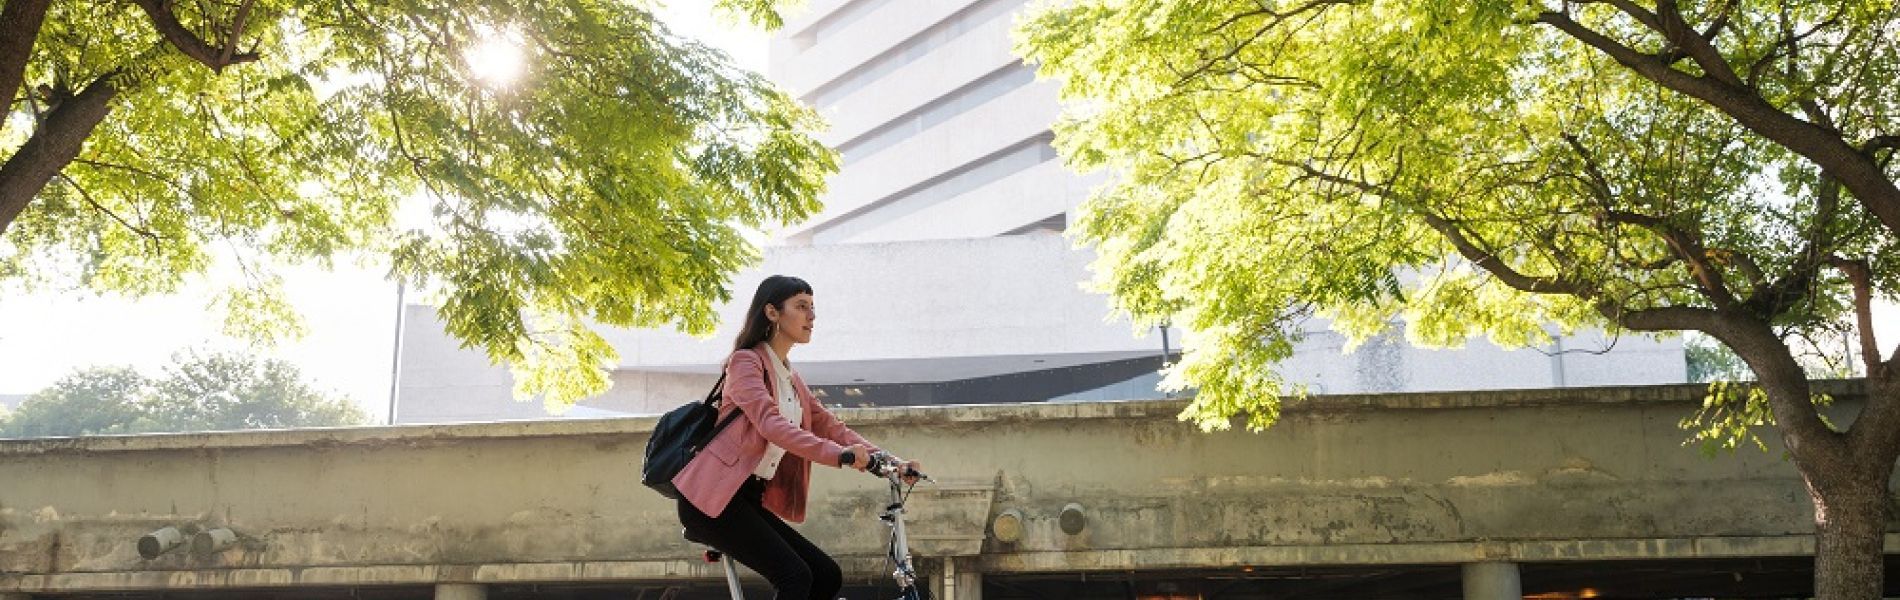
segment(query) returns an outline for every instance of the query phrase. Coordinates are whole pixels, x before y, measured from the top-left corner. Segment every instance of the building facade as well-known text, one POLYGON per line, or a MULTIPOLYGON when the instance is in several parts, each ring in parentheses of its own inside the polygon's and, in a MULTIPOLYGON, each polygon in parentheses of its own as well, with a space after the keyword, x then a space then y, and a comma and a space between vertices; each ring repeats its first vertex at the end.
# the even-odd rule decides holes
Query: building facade
MULTIPOLYGON (((607 334, 621 354, 612 392, 582 403, 581 415, 651 414, 703 395, 715 378, 752 288, 767 274, 794 274, 814 284, 819 310, 815 339, 795 357, 800 371, 828 403, 845 406, 1101 400, 1160 397, 1157 373, 1179 332, 1141 331, 1111 318, 1106 297, 1083 290, 1093 255, 1062 235, 1078 207, 1105 175, 1076 175, 1063 166, 1050 143, 1058 106, 1054 83, 1035 80, 1033 69, 1011 53, 1010 30, 1025 0, 813 0, 804 14, 790 19, 771 43, 770 76, 831 120, 823 140, 840 151, 843 168, 831 181, 820 215, 774 234, 761 265, 735 276, 720 331, 704 341, 668 331, 617 331, 607 334)), ((1343 340, 1315 319, 1297 355, 1284 366, 1290 379, 1328 394, 1676 383, 1687 379, 1680 342, 1581 335, 1541 349, 1506 351, 1478 341, 1456 352, 1413 349, 1397 336, 1378 340, 1342 355, 1343 340)), ((540 404, 513 402, 508 372, 451 341, 427 307, 411 307, 405 326, 398 390, 397 422, 437 422, 544 417, 540 404)))

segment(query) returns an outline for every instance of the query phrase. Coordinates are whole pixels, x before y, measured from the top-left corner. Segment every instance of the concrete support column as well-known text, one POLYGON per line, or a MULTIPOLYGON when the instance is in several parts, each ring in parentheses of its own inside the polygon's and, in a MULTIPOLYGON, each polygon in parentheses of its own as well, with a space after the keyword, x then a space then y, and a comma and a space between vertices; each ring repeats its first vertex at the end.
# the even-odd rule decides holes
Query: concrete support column
POLYGON ((1465 563, 1462 567, 1463 600, 1522 600, 1522 591, 1519 571, 1516 563, 1506 562, 1465 563))
POLYGON ((973 560, 946 557, 940 562, 941 570, 929 573, 926 581, 920 583, 930 589, 932 598, 938 600, 982 600, 982 582, 981 573, 973 570, 973 560))
MULTIPOLYGON (((982 572, 973 570, 959 570, 954 575, 954 583, 956 595, 954 598, 946 598, 946 600, 983 600, 982 572)), ((967 568, 974 565, 963 565, 967 568)))
POLYGON ((435 585, 434 600, 486 600, 486 586, 481 584, 453 583, 443 583, 435 585))
POLYGON ((948 594, 954 590, 945 584, 948 578, 944 574, 955 567, 948 566, 952 559, 946 558, 941 560, 929 559, 915 559, 919 578, 916 584, 926 589, 928 597, 934 600, 952 600, 948 594))

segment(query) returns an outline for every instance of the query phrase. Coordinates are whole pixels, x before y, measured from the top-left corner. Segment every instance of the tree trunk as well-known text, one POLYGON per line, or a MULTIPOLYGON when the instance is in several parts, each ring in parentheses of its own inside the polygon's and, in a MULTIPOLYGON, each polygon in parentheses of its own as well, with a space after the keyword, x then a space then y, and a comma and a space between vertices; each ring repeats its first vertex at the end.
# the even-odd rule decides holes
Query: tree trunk
POLYGON ((1816 530, 1815 598, 1826 600, 1879 600, 1884 592, 1884 538, 1891 513, 1887 484, 1900 452, 1895 436, 1877 435, 1870 429, 1894 422, 1890 412, 1900 408, 1900 385, 1883 369, 1874 370, 1867 379, 1866 403, 1846 434, 1827 427, 1812 399, 1812 388, 1792 353, 1765 323, 1736 320, 1712 332, 1748 362, 1765 392, 1781 438, 1810 494, 1816 530))
POLYGON ((1877 475, 1858 465, 1844 465, 1848 470, 1858 472, 1844 481, 1818 486, 1810 482, 1810 495, 1814 502, 1817 547, 1814 567, 1815 579, 1814 598, 1826 600, 1876 600, 1883 597, 1884 579, 1884 538, 1890 515, 1886 473, 1891 471, 1891 464, 1877 475))
POLYGON ((4 128, 4 120, 11 111, 14 99, 20 95, 25 68, 51 0, 5 0, 0 9, 0 128, 4 128))
POLYGON ((0 168, 0 234, 4 232, 46 184, 77 156, 89 136, 110 110, 110 101, 118 91, 111 75, 106 75, 93 82, 77 95, 61 100, 27 141, 0 168))
POLYGON ((1890 427, 1892 415, 1884 414, 1900 406, 1900 387, 1888 368, 1877 368, 1867 379, 1866 400, 1844 439, 1849 443, 1842 455, 1820 455, 1802 475, 1810 490, 1816 527, 1815 598, 1823 599, 1875 600, 1884 597, 1884 539, 1893 515, 1890 481, 1900 450, 1894 436, 1868 428, 1890 427))

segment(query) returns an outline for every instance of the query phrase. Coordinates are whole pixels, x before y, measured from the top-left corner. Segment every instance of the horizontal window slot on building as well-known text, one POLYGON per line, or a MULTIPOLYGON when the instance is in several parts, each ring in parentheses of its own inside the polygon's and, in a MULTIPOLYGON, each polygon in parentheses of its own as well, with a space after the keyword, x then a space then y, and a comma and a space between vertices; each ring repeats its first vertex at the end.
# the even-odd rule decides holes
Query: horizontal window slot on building
POLYGON ((815 44, 817 40, 829 38, 886 4, 878 0, 853 0, 810 25, 791 38, 801 51, 815 44))
POLYGON ((840 100, 895 71, 918 60, 959 37, 993 20, 1010 14, 1021 6, 1023 0, 982 0, 950 16, 937 24, 885 51, 827 83, 816 87, 803 96, 808 103, 822 109, 829 108, 840 100))
POLYGON ((1152 356, 1046 369, 1038 369, 992 376, 940 382, 896 383, 857 383, 811 386, 823 404, 838 407, 897 406, 1042 402, 1081 402, 1160 398, 1163 394, 1156 389, 1160 382, 1159 370, 1165 365, 1158 351, 1152 356))
POLYGON ((841 154, 843 164, 848 165, 928 130, 1034 81, 1034 69, 1018 62, 982 77, 897 118, 841 144, 836 149, 841 154))
POLYGON ((1060 213, 1025 225, 1004 233, 1003 236, 1026 235, 1040 233, 1061 233, 1067 230, 1067 213, 1060 213))
POLYGON ((842 216, 829 225, 814 230, 814 240, 822 243, 845 238, 984 186, 1056 158, 1052 134, 1045 132, 868 204, 864 209, 842 216))

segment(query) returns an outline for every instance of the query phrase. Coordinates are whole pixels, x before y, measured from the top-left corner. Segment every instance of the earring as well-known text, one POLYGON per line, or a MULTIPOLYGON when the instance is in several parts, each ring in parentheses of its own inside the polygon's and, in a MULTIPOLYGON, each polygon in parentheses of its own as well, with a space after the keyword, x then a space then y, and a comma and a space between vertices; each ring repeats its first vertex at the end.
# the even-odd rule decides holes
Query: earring
POLYGON ((776 321, 771 321, 769 327, 768 334, 768 338, 775 337, 776 333, 776 321))

